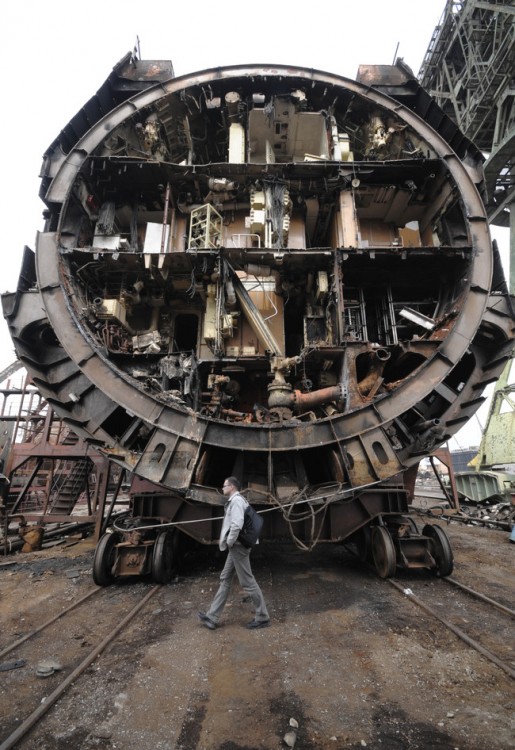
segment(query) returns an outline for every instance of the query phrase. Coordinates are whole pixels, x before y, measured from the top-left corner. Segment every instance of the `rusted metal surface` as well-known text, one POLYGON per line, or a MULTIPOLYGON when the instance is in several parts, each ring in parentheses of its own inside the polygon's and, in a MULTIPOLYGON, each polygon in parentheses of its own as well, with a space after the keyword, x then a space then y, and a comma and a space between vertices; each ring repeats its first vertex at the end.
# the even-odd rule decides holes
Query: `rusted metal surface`
POLYGON ((515 197, 513 174, 513 161, 515 146, 513 71, 515 64, 515 31, 513 3, 508 2, 466 0, 462 2, 448 2, 436 27, 425 56, 420 73, 421 84, 433 93, 435 100, 457 124, 489 157, 485 167, 485 179, 490 223, 510 227, 510 209, 515 197))
MULTIPOLYGON (((4 421, 10 428, 2 433, 9 436, 3 452, 3 506, 1 510, 8 528, 19 525, 14 531, 25 540, 44 531, 46 525, 67 523, 98 524, 97 539, 101 526, 105 497, 110 483, 108 459, 92 449, 88 443, 78 438, 46 402, 28 377, 24 376, 20 385, 14 385, 8 380, 0 391, 3 398, 0 411, 0 421, 4 421), (82 499, 84 508, 75 507, 82 499)), ((13 546, 6 533, 4 546, 13 546)))
MULTIPOLYGON (((18 292, 3 296, 4 311, 20 356, 41 392, 78 435, 135 476, 162 487, 158 516, 168 521, 178 512, 203 520, 225 475, 242 475, 252 501, 271 508, 280 521, 268 524, 271 539, 291 529, 283 505, 310 507, 298 535, 312 542, 314 506, 327 504, 327 512, 317 514, 317 539, 341 540, 378 517, 402 515, 407 509, 403 475, 450 438, 479 407, 483 388, 498 376, 513 347, 514 323, 509 299, 491 289, 494 263, 485 209, 481 199, 482 156, 444 119, 402 65, 363 70, 360 82, 296 67, 234 66, 161 81, 115 107, 78 138, 44 184, 49 216, 18 292), (368 513, 361 518, 361 496, 368 513)), ((132 60, 131 74, 141 82, 154 65, 132 60)), ((216 524, 212 528, 190 534, 209 543, 215 538, 216 524)), ((139 499, 141 515, 157 515, 139 499)))

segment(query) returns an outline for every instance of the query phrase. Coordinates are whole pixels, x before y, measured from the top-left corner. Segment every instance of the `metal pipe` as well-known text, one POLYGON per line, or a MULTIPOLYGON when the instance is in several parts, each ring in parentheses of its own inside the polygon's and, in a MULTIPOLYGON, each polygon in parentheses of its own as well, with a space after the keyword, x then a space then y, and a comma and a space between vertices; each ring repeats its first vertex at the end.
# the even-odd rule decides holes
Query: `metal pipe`
POLYGON ((252 329, 265 349, 270 352, 277 355, 283 355, 282 349, 266 324, 259 310, 251 299, 243 284, 237 275, 233 272, 232 277, 236 296, 241 307, 252 329))
POLYGON ((439 419, 435 418, 435 419, 420 421, 422 422, 417 422, 414 426, 414 430, 421 432, 427 430, 437 427, 442 423, 439 419))
POLYGON ((165 197, 165 202, 163 220, 162 231, 160 254, 165 253, 166 235, 166 231, 168 224, 168 218, 170 199, 170 183, 167 181, 165 197))
MULTIPOLYGON (((47 516, 45 521, 42 519, 36 523, 56 523, 59 525, 55 528, 49 529, 45 526, 44 535, 44 540, 43 545, 50 540, 79 530, 83 528, 87 528, 93 525, 92 521, 88 521, 61 525, 60 522, 51 521, 51 516, 47 516)), ((16 538, 4 536, 4 556, 17 551, 21 550, 24 544, 24 540, 16 535, 16 538)), ((6 516, 7 520, 7 530, 9 524, 10 516, 6 516)), ((34 517, 29 514, 29 519, 34 520, 34 517)), ((21 564, 18 559, 18 564, 21 564)))
POLYGON ((360 393, 364 396, 371 397, 371 391, 375 386, 375 392, 382 383, 382 376, 386 362, 390 359, 391 355, 387 349, 378 349, 369 353, 370 363, 370 368, 366 375, 357 383, 360 393), (376 383, 379 379, 380 383, 376 383))
POLYGON ((298 413, 301 411, 308 410, 316 406, 332 402, 337 402, 341 400, 343 393, 341 385, 337 385, 306 393, 295 390, 292 395, 294 402, 294 410, 298 413))

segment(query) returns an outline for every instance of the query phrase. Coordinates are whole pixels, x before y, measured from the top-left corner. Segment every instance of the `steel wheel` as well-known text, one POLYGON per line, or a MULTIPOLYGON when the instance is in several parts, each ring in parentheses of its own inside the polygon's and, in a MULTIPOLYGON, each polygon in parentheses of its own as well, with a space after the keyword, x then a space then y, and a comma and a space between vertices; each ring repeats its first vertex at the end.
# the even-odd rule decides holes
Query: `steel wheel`
POLYGON ((93 562, 93 579, 95 583, 100 586, 107 586, 114 582, 115 578, 113 571, 117 553, 116 546, 119 541, 119 535, 115 533, 106 533, 100 539, 96 547, 93 562))
POLYGON ((430 539, 430 551, 435 560, 436 564, 434 571, 438 577, 442 577, 449 576, 453 570, 453 555, 451 546, 447 536, 441 527, 429 524, 424 526, 422 534, 430 539))
POLYGON ((171 532, 167 530, 159 532, 154 547, 152 561, 152 577, 158 583, 165 584, 169 582, 176 566, 176 550, 177 546, 176 541, 177 532, 171 532))
POLYGON ((379 526, 373 526, 371 538, 372 555, 373 561, 378 575, 382 578, 387 578, 393 576, 396 570, 396 556, 395 547, 391 536, 389 532, 385 527, 379 526))

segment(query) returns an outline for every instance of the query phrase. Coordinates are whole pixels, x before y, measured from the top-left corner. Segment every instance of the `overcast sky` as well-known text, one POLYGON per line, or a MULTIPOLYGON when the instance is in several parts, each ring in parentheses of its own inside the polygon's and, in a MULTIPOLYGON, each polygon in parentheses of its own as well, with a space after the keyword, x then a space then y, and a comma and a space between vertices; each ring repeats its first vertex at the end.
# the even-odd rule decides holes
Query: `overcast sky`
MULTIPOLYGON (((355 79, 359 64, 392 64, 396 54, 417 74, 432 36, 445 8, 445 0, 361 0, 327 0, 323 3, 299 3, 264 0, 253 3, 226 0, 221 3, 189 0, 145 3, 140 0, 90 0, 81 4, 65 0, 10 0, 0 12, 3 33, 0 51, 3 110, 0 126, 3 157, 0 185, 0 215, 2 219, 2 257, 0 292, 15 290, 24 244, 34 249, 36 232, 42 229, 42 204, 38 197, 40 168, 43 153, 75 113, 97 91, 115 65, 139 41, 142 59, 172 60, 176 76, 222 65, 245 64, 286 64, 310 67, 355 79)), ((14 349, 3 317, 0 321, 0 370, 15 360, 14 349)), ((475 417, 458 439, 463 448, 479 442, 480 432, 475 417)), ((506 231, 498 235, 507 274, 508 237, 506 231)))

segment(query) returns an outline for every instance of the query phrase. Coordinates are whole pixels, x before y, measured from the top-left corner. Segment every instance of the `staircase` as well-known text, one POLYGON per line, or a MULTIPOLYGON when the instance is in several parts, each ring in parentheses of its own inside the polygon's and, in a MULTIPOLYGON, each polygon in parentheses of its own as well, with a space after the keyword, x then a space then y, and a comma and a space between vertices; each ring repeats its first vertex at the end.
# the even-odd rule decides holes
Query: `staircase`
POLYGON ((87 484, 88 476, 92 468, 90 458, 77 461, 70 461, 62 460, 58 463, 54 472, 54 476, 50 495, 49 510, 49 515, 67 515, 71 514, 80 496, 86 488, 87 484))

